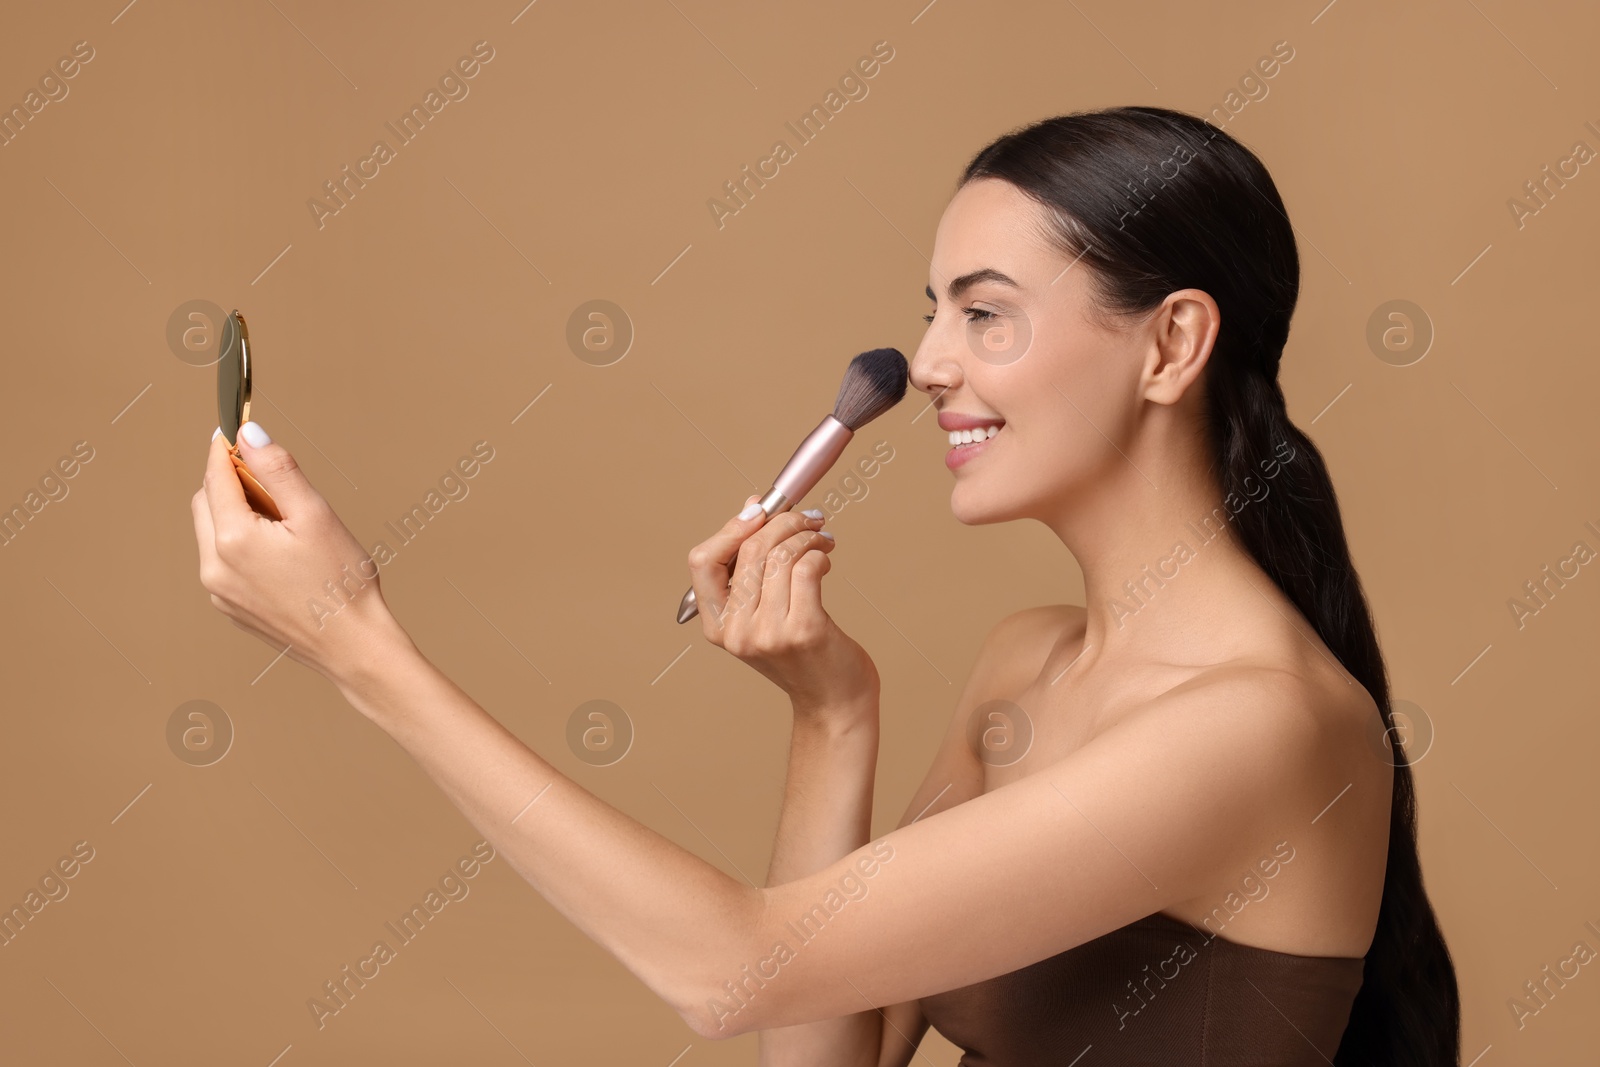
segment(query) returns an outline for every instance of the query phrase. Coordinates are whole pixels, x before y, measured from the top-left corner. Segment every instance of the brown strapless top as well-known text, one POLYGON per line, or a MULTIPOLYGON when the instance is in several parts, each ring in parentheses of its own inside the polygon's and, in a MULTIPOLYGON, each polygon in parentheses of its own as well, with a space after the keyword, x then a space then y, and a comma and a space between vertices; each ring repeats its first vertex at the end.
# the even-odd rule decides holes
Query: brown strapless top
POLYGON ((1238 944, 1160 912, 1015 972, 919 1000, 923 1014, 938 1032, 964 1051, 961 1067, 1246 1067, 1325 1067, 1335 1053, 1363 978, 1364 958, 1302 956, 1238 944))

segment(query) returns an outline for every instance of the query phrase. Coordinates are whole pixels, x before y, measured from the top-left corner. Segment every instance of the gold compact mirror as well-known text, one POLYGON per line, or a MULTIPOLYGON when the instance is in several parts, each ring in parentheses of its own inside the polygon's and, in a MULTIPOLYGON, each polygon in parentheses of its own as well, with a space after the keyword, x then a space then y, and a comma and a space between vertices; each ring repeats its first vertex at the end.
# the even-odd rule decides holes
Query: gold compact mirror
POLYGON ((245 321, 236 308, 224 319, 218 363, 218 425, 228 445, 229 454, 247 500, 256 512, 272 520, 281 521, 283 517, 271 496, 248 469, 241 457, 237 441, 239 429, 249 418, 251 387, 252 353, 245 321))

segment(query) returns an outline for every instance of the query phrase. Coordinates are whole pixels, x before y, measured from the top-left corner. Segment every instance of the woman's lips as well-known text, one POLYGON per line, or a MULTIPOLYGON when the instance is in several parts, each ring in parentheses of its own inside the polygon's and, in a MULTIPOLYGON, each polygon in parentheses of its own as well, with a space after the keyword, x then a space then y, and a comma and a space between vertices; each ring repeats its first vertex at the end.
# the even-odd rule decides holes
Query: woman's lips
POLYGON ((992 444, 1004 431, 1003 425, 1000 432, 979 442, 968 445, 952 446, 945 455, 945 464, 949 469, 954 470, 970 462, 979 454, 990 448, 992 444))

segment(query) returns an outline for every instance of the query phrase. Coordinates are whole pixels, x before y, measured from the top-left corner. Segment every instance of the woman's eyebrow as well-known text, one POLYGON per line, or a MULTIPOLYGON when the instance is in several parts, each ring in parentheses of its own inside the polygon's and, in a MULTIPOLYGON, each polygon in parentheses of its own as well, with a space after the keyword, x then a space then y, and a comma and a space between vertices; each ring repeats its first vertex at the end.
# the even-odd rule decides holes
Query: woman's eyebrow
MULTIPOLYGON (((980 282, 991 281, 1020 289, 1020 284, 1010 277, 996 269, 988 267, 975 270, 954 279, 948 287, 948 296, 951 301, 958 300, 965 290, 980 282)), ((925 293, 930 300, 937 302, 937 297, 930 286, 925 287, 925 293)))

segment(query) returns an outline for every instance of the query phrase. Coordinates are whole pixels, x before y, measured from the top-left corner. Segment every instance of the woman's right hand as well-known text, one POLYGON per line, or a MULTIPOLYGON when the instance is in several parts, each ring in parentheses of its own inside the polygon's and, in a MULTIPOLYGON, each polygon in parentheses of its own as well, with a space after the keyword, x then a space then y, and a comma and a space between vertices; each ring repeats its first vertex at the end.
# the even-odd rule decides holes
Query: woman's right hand
MULTIPOLYGON (((822 606, 820 581, 830 568, 833 540, 819 533, 825 519, 790 510, 766 520, 761 512, 748 519, 731 518, 721 530, 689 551, 688 562, 705 638, 745 661, 789 694, 797 712, 858 711, 869 703, 875 712, 880 683, 876 667, 863 648, 840 630, 822 606)), ((760 499, 751 495, 747 505, 760 499)))

